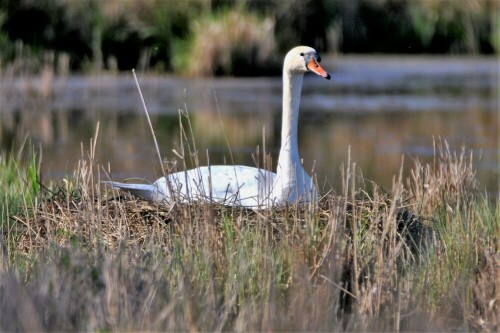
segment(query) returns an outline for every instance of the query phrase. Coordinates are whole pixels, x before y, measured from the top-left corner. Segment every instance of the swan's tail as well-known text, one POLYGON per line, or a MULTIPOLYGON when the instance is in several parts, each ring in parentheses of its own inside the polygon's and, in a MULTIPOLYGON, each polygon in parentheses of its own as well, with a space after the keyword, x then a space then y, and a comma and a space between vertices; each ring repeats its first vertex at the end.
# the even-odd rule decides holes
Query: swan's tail
POLYGON ((120 189, 125 190, 131 193, 132 195, 140 197, 146 200, 153 201, 155 185, 151 184, 143 184, 123 183, 111 181, 105 181, 102 183, 109 185, 116 189, 120 189))

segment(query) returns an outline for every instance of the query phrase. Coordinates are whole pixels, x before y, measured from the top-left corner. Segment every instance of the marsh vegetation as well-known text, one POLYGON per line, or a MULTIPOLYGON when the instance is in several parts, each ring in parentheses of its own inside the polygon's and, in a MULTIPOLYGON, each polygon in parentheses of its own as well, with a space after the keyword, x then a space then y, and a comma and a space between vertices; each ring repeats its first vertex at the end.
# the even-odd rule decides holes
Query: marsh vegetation
POLYGON ((0 4, 0 56, 4 63, 14 63, 22 57, 30 59, 32 71, 40 71, 49 57, 51 66, 60 72, 77 70, 83 72, 138 69, 194 75, 237 75, 246 76, 279 74, 281 55, 296 45, 309 45, 322 52, 358 53, 433 54, 499 54, 500 24, 498 20, 499 6, 496 0, 448 0, 426 1, 386 0, 379 1, 363 0, 317 0, 260 1, 190 0, 181 2, 157 0, 121 1, 23 0, 19 1, 5 1, 0 4))

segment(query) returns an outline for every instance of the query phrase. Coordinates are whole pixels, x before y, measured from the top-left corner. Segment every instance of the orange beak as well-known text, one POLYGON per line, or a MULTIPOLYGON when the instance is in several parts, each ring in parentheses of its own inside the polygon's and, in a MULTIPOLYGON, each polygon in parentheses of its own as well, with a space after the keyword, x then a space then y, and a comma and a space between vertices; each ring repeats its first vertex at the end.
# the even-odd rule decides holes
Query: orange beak
POLYGON ((306 67, 311 71, 322 77, 328 79, 329 81, 331 77, 330 74, 325 71, 317 61, 313 58, 311 58, 311 60, 307 63, 306 67))

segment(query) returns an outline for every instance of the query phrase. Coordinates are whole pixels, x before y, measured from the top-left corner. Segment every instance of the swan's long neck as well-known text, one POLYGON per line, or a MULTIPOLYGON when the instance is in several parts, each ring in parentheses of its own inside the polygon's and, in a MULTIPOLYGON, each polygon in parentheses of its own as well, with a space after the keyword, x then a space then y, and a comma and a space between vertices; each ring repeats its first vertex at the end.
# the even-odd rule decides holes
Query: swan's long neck
POLYGON ((300 99, 303 80, 303 74, 292 74, 285 70, 283 71, 283 112, 281 142, 281 147, 278 160, 277 173, 277 181, 273 189, 275 200, 294 202, 301 191, 304 183, 303 178, 304 172, 300 161, 298 149, 298 123, 300 99))
POLYGON ((280 164, 284 164, 282 167, 294 161, 298 161, 299 157, 298 150, 298 144, 297 140, 298 136, 297 130, 298 126, 299 109, 303 79, 303 74, 291 74, 285 70, 283 73, 283 114, 281 140, 281 148, 279 158, 280 164))

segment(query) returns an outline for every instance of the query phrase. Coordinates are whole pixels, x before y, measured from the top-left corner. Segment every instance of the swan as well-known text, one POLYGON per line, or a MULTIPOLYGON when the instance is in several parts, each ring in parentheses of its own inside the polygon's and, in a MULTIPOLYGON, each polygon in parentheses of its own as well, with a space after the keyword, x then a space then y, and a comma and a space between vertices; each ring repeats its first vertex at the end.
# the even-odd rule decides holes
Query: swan
POLYGON ((182 202, 199 201, 223 204, 227 206, 238 206, 255 209, 262 209, 289 203, 307 202, 317 200, 318 194, 312 179, 305 171, 300 161, 297 137, 299 107, 304 74, 309 71, 329 80, 331 77, 320 64, 321 58, 314 48, 304 46, 297 46, 289 51, 285 56, 283 68, 283 98, 282 103, 283 113, 281 143, 276 173, 258 168, 239 165, 229 165, 205 166, 170 174, 157 180, 152 184, 141 184, 123 183, 111 181, 105 182, 114 188, 128 191, 134 195, 150 201, 161 202, 182 202))

